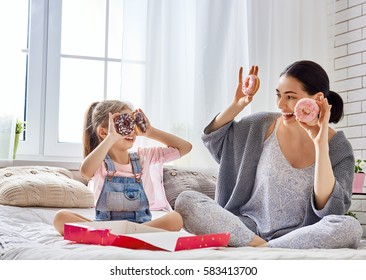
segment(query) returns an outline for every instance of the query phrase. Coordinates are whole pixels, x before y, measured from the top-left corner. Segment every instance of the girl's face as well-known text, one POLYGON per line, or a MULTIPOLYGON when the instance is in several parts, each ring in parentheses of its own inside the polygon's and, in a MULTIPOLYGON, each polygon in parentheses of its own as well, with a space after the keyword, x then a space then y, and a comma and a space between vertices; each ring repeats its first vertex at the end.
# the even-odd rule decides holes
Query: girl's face
MULTIPOLYGON (((128 135, 120 135, 120 139, 115 143, 114 147, 118 148, 120 150, 125 150, 130 149, 133 145, 136 139, 136 135, 135 131, 133 131, 128 135)), ((115 128, 116 127, 101 127, 98 129, 99 137, 100 141, 104 140, 110 132, 111 133, 116 133, 115 128)), ((123 114, 132 114, 132 111, 128 109, 123 110, 118 113, 123 114)))
MULTIPOLYGON (((122 136, 122 139, 116 143, 119 147, 119 148, 124 149, 130 149, 133 145, 136 139, 136 134, 134 130, 128 135, 126 135, 122 136)), ((128 109, 125 109, 118 113, 123 114, 128 114, 132 115, 132 111, 128 109)))
POLYGON ((286 123, 297 123, 294 113, 294 109, 297 102, 301 99, 306 97, 309 98, 316 98, 316 94, 312 96, 302 89, 302 84, 295 78, 284 75, 280 77, 276 91, 277 101, 277 105, 280 110, 282 114, 283 121, 286 123))

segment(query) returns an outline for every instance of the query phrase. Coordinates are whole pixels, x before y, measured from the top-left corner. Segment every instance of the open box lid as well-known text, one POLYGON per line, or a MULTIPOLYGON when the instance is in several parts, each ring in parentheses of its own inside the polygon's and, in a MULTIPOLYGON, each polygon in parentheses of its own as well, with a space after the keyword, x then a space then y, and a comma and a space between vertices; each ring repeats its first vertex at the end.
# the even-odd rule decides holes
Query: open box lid
POLYGON ((127 221, 104 221, 100 222, 91 222, 69 223, 65 224, 64 229, 64 239, 78 243, 108 246, 114 246, 132 249, 163 250, 170 251, 175 251, 202 248, 227 246, 230 237, 230 233, 222 233, 202 235, 194 235, 184 231, 174 232, 151 227, 141 224, 134 223, 127 221))

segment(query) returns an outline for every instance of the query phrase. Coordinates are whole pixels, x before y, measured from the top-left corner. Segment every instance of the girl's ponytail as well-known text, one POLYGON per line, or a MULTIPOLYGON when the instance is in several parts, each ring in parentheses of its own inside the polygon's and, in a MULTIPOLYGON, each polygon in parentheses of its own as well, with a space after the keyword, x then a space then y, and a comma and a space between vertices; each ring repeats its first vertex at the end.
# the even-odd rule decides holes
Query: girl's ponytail
POLYGON ((94 131, 93 123, 92 119, 93 115, 93 112, 95 108, 99 102, 93 102, 88 108, 85 114, 84 119, 83 139, 83 143, 84 151, 83 149, 84 158, 92 152, 97 146, 99 142, 98 138, 94 131))

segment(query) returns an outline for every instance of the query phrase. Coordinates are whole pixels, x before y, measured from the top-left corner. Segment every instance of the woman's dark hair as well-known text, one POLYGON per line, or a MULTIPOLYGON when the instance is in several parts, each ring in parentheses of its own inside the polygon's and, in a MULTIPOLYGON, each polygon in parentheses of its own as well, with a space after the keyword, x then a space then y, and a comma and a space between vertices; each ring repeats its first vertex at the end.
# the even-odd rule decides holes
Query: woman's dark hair
POLYGON ((319 92, 322 92, 332 106, 331 110, 330 123, 338 123, 342 119, 343 115, 343 101, 340 95, 335 92, 330 90, 329 85, 329 79, 327 74, 325 70, 318 64, 312 61, 304 60, 300 61, 297 61, 286 67, 279 77, 284 76, 292 77, 296 79, 302 84, 303 90, 307 92, 310 95, 314 95, 319 92))

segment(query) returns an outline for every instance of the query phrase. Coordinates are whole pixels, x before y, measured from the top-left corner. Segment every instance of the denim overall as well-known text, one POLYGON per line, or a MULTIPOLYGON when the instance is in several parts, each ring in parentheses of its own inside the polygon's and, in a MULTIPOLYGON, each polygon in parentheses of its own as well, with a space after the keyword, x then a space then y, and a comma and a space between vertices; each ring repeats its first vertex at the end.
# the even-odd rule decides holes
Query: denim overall
POLYGON ((96 221, 119 220, 127 220, 132 222, 143 223, 151 220, 151 213, 149 209, 149 203, 141 181, 141 167, 137 153, 130 153, 130 159, 132 166, 132 168, 135 178, 121 177, 114 176, 116 169, 114 164, 108 154, 104 161, 106 165, 107 175, 104 182, 101 193, 96 205, 96 221))

